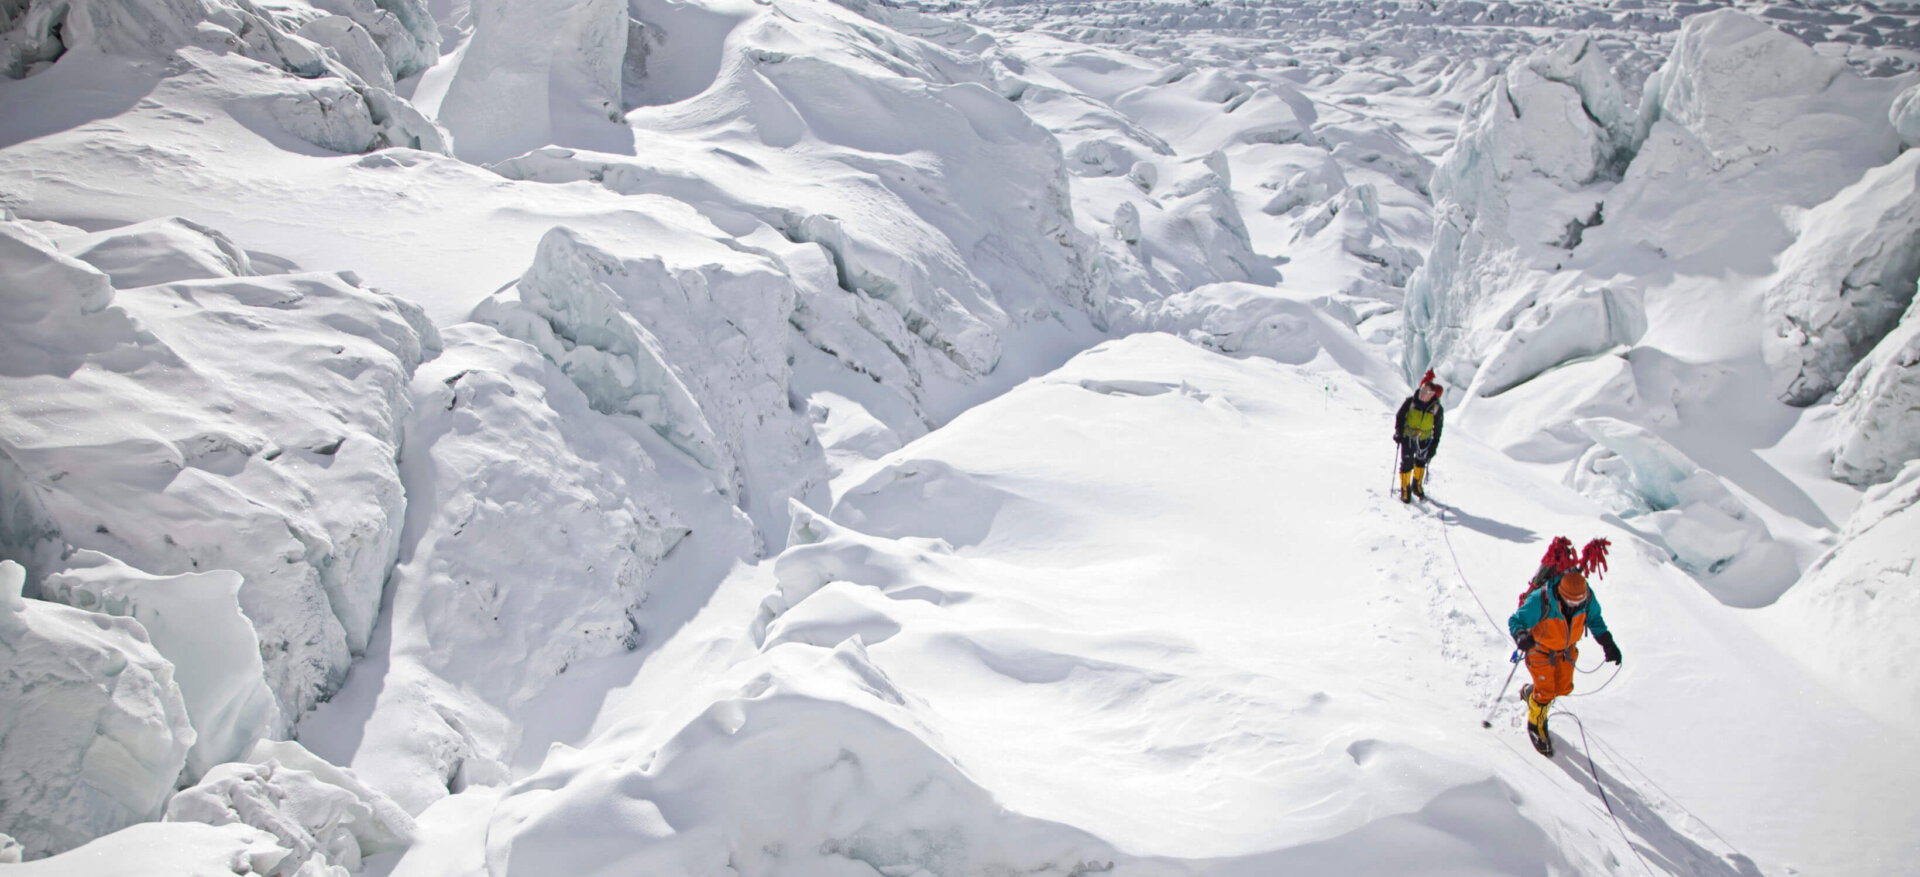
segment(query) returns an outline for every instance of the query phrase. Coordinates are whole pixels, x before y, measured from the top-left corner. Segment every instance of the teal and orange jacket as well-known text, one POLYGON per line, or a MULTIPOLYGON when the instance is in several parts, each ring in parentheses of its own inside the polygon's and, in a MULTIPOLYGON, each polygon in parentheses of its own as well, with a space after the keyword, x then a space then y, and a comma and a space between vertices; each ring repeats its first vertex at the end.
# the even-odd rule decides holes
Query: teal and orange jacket
POLYGON ((1565 649, 1579 641, 1584 630, 1589 628, 1596 634, 1608 634, 1597 594, 1590 587, 1588 600, 1583 608, 1576 611, 1571 619, 1567 618, 1554 584, 1548 584, 1532 592, 1509 619, 1510 634, 1516 636, 1523 630, 1531 632, 1539 648, 1550 650, 1565 649))

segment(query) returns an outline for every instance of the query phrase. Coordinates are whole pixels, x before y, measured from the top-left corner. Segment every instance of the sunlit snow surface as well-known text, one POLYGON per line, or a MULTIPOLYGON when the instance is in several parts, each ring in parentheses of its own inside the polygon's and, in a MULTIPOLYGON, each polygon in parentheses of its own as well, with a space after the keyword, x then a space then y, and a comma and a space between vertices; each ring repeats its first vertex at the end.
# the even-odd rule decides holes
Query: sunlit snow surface
POLYGON ((0 860, 23 874, 887 874, 1899 874, 1920 854, 1912 638, 1920 564, 1915 280, 1920 276, 1920 9, 1909 4, 1332 2, 825 3, 814 0, 22 0, 0 8, 0 556, 0 732, 0 860), (1615 543, 1597 592, 1627 659, 1620 671, 1585 654, 1576 696, 1556 707, 1554 761, 1527 747, 1507 673, 1509 603, 1552 535, 1615 543), (1448 385, 1447 437, 1424 505, 1391 497, 1391 410, 1427 367, 1448 385))

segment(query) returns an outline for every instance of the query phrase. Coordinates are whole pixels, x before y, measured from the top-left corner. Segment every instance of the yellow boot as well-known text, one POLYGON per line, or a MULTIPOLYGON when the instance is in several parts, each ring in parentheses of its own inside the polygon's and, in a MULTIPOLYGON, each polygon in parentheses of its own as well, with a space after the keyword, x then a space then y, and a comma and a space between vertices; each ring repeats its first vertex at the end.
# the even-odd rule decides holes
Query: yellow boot
POLYGON ((1543 705, 1535 700, 1529 687, 1524 698, 1528 708, 1527 728, 1530 740, 1536 749, 1543 755, 1551 758, 1553 754, 1553 747, 1547 728, 1547 717, 1550 703, 1543 705))
POLYGON ((1403 503, 1411 502, 1410 483, 1413 474, 1409 472, 1401 472, 1399 476, 1400 486, 1400 497, 1403 503))
POLYGON ((1415 467, 1411 473, 1412 478, 1410 483, 1411 491, 1414 495, 1424 499, 1426 498, 1423 487, 1424 476, 1426 471, 1424 467, 1415 467))

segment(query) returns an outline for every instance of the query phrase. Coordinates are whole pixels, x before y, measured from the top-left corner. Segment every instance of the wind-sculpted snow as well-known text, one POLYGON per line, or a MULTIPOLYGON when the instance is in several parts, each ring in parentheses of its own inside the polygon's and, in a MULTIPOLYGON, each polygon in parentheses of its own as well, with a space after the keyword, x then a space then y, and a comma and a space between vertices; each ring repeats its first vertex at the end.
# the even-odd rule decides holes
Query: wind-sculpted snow
POLYGON ((238 595, 243 583, 239 573, 229 570, 166 576, 147 575, 97 551, 79 550, 40 586, 44 598, 86 610, 138 620, 155 648, 170 662, 196 737, 188 756, 184 780, 197 779, 213 765, 242 758, 257 742, 285 726, 274 697, 265 680, 258 637, 240 607, 238 595))
POLYGON ((192 256, 221 251, 221 239, 202 236, 202 246, 181 253, 155 244, 188 228, 177 224, 129 228, 127 238, 40 225, 132 282, 187 274, 189 278, 116 291, 109 275, 59 252, 52 241, 19 222, 0 226, 0 259, 10 274, 37 282, 7 284, 6 320, 0 322, 0 383, 9 402, 0 412, 6 438, 0 445, 68 546, 97 550, 154 576, 232 569, 244 577, 239 603, 258 632, 268 681, 289 719, 338 686, 353 653, 365 648, 397 545, 397 524, 405 502, 394 461, 408 373, 438 344, 434 330, 411 304, 358 287, 349 275, 193 276, 242 266, 192 256), (128 257, 147 250, 162 254, 149 262, 128 257))
POLYGON ((0 781, 7 793, 0 797, 0 831, 21 843, 28 859, 62 852, 129 825, 157 818, 196 738, 171 665, 153 648, 139 622, 21 597, 26 571, 13 561, 0 561, 0 710, 0 781))
POLYGON ((1913 721, 1913 705, 1920 702, 1920 681, 1900 669, 1912 659, 1913 641, 1902 634, 1920 619, 1920 591, 1913 587, 1915 573, 1920 570, 1920 544, 1911 537, 1920 525, 1920 459, 1910 458, 1888 482, 1870 488, 1840 534, 1838 544, 1813 565, 1799 584, 1760 616, 1759 626, 1779 643, 1783 650, 1799 659, 1861 707, 1899 726, 1913 721))
POLYGON ((446 352, 415 374, 411 389, 417 405, 406 423, 402 471, 412 503, 390 586, 393 618, 390 642, 381 644, 386 676, 352 763, 413 812, 468 784, 503 782, 518 736, 510 717, 574 663, 632 649, 638 644, 638 616, 656 566, 688 533, 660 485, 661 478, 638 436, 589 407, 589 399, 535 349, 484 327, 469 324, 449 331, 446 352))
POLYGON ((1818 741, 1874 727, 1859 711, 1801 694, 1805 679, 1668 563, 1666 551, 1598 520, 1591 504, 1521 472, 1466 436, 1450 439, 1448 527, 1355 485, 1386 468, 1353 450, 1379 438, 1388 404, 1328 356, 1293 365, 1220 356, 1166 335, 1141 335, 1103 345, 903 448, 844 491, 829 515, 796 507, 785 552, 730 577, 703 612, 607 703, 601 731, 581 748, 555 747, 538 770, 502 788, 451 799, 422 817, 429 829, 393 873, 403 875, 609 871, 824 875, 859 870, 955 875, 1013 870, 1154 875, 1407 872, 1598 873, 1640 850, 1656 872, 1740 875, 1790 860, 1814 867, 1895 862, 1906 847, 1899 814, 1859 814, 1861 782, 1889 792, 1904 782, 1818 741), (1494 736, 1444 731, 1475 724, 1506 669, 1507 634, 1474 603, 1506 604, 1537 556, 1538 538, 1570 526, 1616 538, 1611 571, 1595 583, 1630 663, 1602 698, 1572 702, 1591 737, 1625 748, 1546 768, 1518 739, 1518 705, 1500 708, 1494 736), (1779 767, 1741 774, 1743 794, 1793 796, 1793 813, 1732 805, 1699 812, 1755 860, 1736 854, 1619 768, 1628 757, 1691 805, 1754 757, 1779 767), (1860 846, 1826 855, 1812 822, 1843 815, 1875 822, 1860 846), (1700 713, 1700 678, 1747 693, 1700 713), (1794 727, 1729 747, 1726 736, 1749 721, 1794 727), (1624 816, 1617 830, 1594 790, 1624 816), (1675 710, 1687 723, 1649 721, 1675 710))
POLYGON ((361 870, 362 856, 404 849, 413 839, 414 821, 387 797, 367 787, 351 773, 313 756, 296 742, 262 743, 254 749, 246 764, 238 761, 219 765, 196 784, 175 794, 167 803, 166 820, 173 823, 193 822, 216 826, 240 824, 263 830, 291 853, 261 875, 346 877, 361 870))

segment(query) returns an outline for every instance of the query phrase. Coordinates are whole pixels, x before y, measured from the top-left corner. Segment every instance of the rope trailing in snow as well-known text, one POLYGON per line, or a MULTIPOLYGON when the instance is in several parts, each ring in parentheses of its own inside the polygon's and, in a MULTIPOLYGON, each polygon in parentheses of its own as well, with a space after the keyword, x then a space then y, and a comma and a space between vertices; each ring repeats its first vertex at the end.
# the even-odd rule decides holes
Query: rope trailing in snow
MULTIPOLYGON (((1440 518, 1441 533, 1457 574, 1468 591, 1473 597, 1492 627, 1503 636, 1507 635, 1507 629, 1499 623, 1478 595, 1467 576, 1451 542, 1446 519, 1440 518)), ((1435 503, 1450 511, 1452 507, 1441 503, 1435 503)))
POLYGON ((1573 721, 1580 728, 1582 747, 1589 763, 1589 772, 1593 779, 1595 789, 1599 794, 1622 839, 1633 852, 1649 875, 1654 873, 1652 868, 1636 845, 1629 838, 1619 817, 1612 807, 1594 763, 1586 729, 1580 717, 1568 711, 1562 711, 1562 716, 1573 721))

